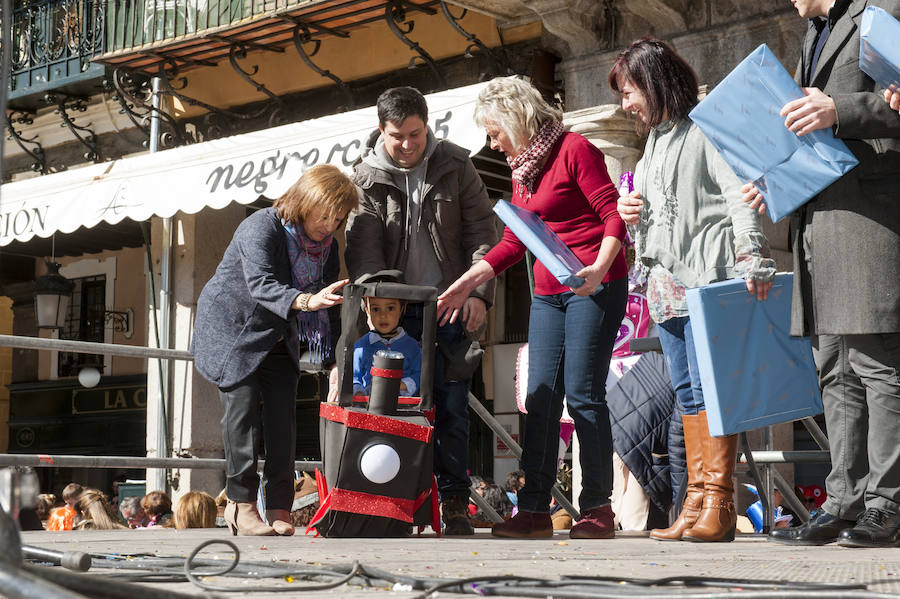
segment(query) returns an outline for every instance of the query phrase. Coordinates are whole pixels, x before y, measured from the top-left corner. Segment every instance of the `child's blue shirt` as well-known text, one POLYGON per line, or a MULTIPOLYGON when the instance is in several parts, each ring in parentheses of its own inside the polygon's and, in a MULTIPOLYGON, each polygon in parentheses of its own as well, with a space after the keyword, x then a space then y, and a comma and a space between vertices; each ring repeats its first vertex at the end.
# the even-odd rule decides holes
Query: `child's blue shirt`
POLYGON ((384 349, 400 352, 404 357, 403 374, 402 381, 406 386, 405 395, 410 396, 418 396, 421 370, 421 350, 417 341, 405 333, 403 329, 399 326, 397 335, 387 340, 374 330, 363 336, 354 344, 353 361, 353 378, 354 394, 361 393, 368 395, 371 389, 372 378, 370 371, 373 364, 374 354, 378 351, 384 349))

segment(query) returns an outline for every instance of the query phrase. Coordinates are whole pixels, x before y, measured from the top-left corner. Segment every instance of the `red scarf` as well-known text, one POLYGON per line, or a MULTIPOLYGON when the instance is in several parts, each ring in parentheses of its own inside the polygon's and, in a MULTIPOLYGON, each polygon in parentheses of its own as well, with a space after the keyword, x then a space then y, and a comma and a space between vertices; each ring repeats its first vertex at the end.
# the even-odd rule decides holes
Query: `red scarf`
POLYGON ((527 148, 512 159, 508 159, 508 163, 512 171, 512 179, 513 183, 524 187, 526 192, 522 194, 526 201, 534 190, 534 182, 544 166, 545 158, 565 131, 562 121, 548 120, 542 126, 527 148))

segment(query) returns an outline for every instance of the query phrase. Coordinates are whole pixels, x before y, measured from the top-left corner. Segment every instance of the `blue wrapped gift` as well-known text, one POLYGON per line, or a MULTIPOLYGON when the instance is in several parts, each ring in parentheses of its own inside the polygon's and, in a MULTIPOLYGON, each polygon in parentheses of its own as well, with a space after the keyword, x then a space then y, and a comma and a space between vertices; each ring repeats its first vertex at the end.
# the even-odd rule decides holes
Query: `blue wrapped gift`
POLYGON ((576 255, 572 252, 537 214, 502 200, 495 203, 494 211, 504 223, 561 284, 575 289, 584 283, 584 278, 574 275, 585 267, 576 255))
POLYGON ((690 117, 700 128, 742 182, 753 182, 762 194, 771 218, 778 221, 791 213, 856 165, 858 161, 843 142, 835 138, 830 130, 818 130, 803 136, 798 136, 787 129, 780 111, 787 102, 803 97, 803 92, 764 43, 746 58, 690 112, 690 117))
POLYGON ((859 63, 860 69, 868 75, 883 88, 900 91, 900 22, 883 9, 869 5, 863 12, 860 30, 860 52, 859 63))
POLYGON ((792 280, 793 274, 780 272, 776 277, 768 299, 760 302, 748 293, 743 279, 734 279, 688 290, 686 296, 692 331, 699 367, 710 433, 716 437, 815 415, 824 412, 809 338, 789 336, 792 280))

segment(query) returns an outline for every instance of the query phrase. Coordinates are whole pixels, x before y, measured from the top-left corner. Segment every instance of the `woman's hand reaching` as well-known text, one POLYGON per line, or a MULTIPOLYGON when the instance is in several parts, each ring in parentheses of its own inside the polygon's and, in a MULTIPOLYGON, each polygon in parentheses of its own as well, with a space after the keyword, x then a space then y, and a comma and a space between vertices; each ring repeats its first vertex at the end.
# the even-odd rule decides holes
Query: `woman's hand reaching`
MULTIPOLYGON (((308 311, 315 311, 328 308, 342 303, 343 299, 341 295, 337 292, 350 281, 347 278, 332 283, 310 297, 306 307, 308 311)), ((304 294, 300 293, 294 301, 292 308, 297 310, 301 310, 301 300, 304 294)))

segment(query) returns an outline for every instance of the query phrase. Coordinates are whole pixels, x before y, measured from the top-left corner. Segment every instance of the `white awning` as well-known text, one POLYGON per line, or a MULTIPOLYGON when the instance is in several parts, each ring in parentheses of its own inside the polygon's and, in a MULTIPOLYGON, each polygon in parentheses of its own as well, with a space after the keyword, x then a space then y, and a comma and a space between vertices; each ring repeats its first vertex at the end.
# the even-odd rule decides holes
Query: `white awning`
MULTIPOLYGON (((193 214, 206 207, 221 208, 232 202, 250 204, 262 195, 273 199, 278 197, 296 181, 305 169, 316 164, 331 163, 349 173, 351 164, 358 158, 366 140, 378 123, 375 106, 349 112, 135 157, 122 159, 3 185, 0 191, 0 246, 36 237, 50 237, 54 232, 69 233, 83 226, 89 228, 102 221, 115 224, 127 217, 140 222, 152 216, 169 217, 179 211, 193 214)), ((485 143, 485 131, 475 126, 472 117, 476 98, 484 83, 427 95, 429 110, 429 123, 438 138, 451 140, 476 154, 485 143)))

